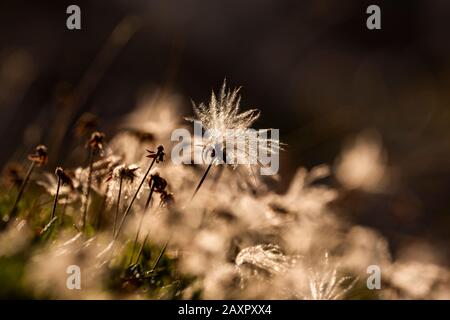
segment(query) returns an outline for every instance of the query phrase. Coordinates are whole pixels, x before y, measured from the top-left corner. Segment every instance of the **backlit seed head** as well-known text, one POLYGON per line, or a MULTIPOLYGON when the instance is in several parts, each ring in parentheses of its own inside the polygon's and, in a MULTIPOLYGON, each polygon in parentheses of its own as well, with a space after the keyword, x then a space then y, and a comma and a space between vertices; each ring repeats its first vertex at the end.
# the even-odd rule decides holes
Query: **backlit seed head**
POLYGON ((92 133, 91 137, 88 142, 88 146, 93 149, 95 150, 99 150, 99 151, 103 150, 103 145, 105 136, 104 133, 96 131, 92 133))
POLYGON ((154 173, 156 174, 152 174, 149 183, 151 188, 152 186, 154 190, 154 191, 160 193, 164 192, 167 186, 167 181, 158 174, 160 173, 154 173))
POLYGON ((157 163, 165 161, 164 160, 165 155, 164 148, 162 145, 159 145, 156 152, 147 149, 146 151, 150 154, 147 155, 148 158, 155 159, 157 163))
POLYGON ((166 191, 162 191, 160 197, 162 207, 163 206, 167 205, 168 206, 174 205, 175 201, 173 194, 166 191))
POLYGON ((72 188, 74 187, 72 178, 60 167, 57 167, 55 171, 55 175, 60 179, 62 185, 67 185, 71 187, 72 188))
POLYGON ((48 161, 48 156, 47 147, 43 145, 38 145, 35 149, 34 153, 29 155, 28 154, 28 159, 33 162, 38 166, 40 166, 45 165, 48 161))
POLYGON ((135 165, 125 166, 127 165, 123 165, 118 167, 116 172, 115 173, 116 177, 120 179, 127 180, 132 183, 136 177, 137 177, 136 172, 139 168, 139 167, 135 165))

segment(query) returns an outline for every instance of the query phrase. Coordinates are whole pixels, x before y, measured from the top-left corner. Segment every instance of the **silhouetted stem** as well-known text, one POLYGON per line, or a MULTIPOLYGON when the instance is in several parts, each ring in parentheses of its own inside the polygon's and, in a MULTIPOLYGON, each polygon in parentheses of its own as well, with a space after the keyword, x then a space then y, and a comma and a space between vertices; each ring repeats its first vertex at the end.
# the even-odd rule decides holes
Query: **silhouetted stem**
POLYGON ((114 221, 113 230, 113 238, 114 236, 116 231, 116 227, 119 210, 120 205, 120 201, 122 188, 123 179, 124 178, 120 177, 119 186, 118 198, 117 199, 116 209, 114 221))
POLYGON ((153 192, 154 192, 154 184, 152 184, 152 186, 150 190, 149 195, 146 202, 143 214, 142 215, 139 224, 135 239, 133 244, 132 251, 129 264, 131 265, 131 264, 133 260, 135 248, 137 243, 144 218, 151 200, 153 192))
POLYGON ((60 176, 58 176, 57 187, 57 188, 54 200, 52 212, 50 221, 51 220, 53 219, 55 215, 56 209, 58 198, 60 188, 61 180, 60 176))
POLYGON ((214 158, 212 158, 206 170, 203 175, 194 192, 191 198, 191 202, 193 200, 199 190, 206 178, 211 168, 214 161, 214 158))
POLYGON ((124 223, 126 218, 131 210, 133 204, 139 192, 155 162, 159 154, 159 152, 158 152, 155 157, 152 161, 150 165, 140 183, 136 191, 127 208, 122 218, 115 236, 114 240, 118 238, 119 235, 124 223))
POLYGON ((152 272, 156 269, 156 268, 160 261, 166 249, 170 239, 170 237, 165 243, 163 247, 160 252, 160 253, 151 270, 149 271, 152 272))
POLYGON ((85 231, 87 218, 87 213, 88 209, 90 192, 91 188, 92 172, 94 153, 94 149, 90 147, 89 160, 89 169, 88 176, 87 189, 85 197, 85 201, 82 219, 82 230, 85 231))
POLYGON ((35 166, 35 162, 32 162, 30 165, 24 180, 22 183, 20 188, 13 206, 8 217, 8 221, 11 217, 13 217, 16 211, 17 207, 18 204, 22 196, 26 186, 28 182, 32 172, 35 166))
POLYGON ((139 263, 138 262, 141 256, 145 245, 148 239, 149 235, 149 234, 148 232, 144 240, 140 249, 135 263, 139 263))

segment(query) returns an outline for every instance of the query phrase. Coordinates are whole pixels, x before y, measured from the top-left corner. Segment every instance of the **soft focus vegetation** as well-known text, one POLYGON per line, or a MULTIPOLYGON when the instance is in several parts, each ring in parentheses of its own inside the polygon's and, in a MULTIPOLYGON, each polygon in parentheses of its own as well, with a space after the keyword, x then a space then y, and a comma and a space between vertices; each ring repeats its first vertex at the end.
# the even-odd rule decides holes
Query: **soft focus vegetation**
MULTIPOLYGON (((335 166, 321 165, 308 169, 300 167, 281 193, 273 191, 280 182, 277 176, 261 178, 246 167, 213 166, 207 177, 202 166, 172 164, 170 160, 170 131, 187 125, 179 114, 175 100, 168 96, 141 107, 123 120, 122 125, 103 135, 93 115, 85 115, 77 122, 71 158, 77 160, 80 166, 74 168, 58 167, 54 173, 41 149, 34 150, 22 164, 11 164, 3 171, 0 204, 3 225, 0 234, 0 298, 128 299, 362 299, 449 298, 450 278, 448 270, 433 264, 392 258, 388 242, 376 230, 352 223, 338 199, 356 190, 380 194, 389 187, 390 175, 381 141, 375 133, 364 133, 339 154, 335 166), (379 265, 382 271, 382 290, 369 290, 366 286, 368 265, 379 265), (68 265, 78 265, 81 269, 81 290, 69 290, 66 286, 68 265), (192 194, 201 177, 206 177, 194 199, 192 194), (25 167, 36 163, 27 183, 25 167), (20 191, 24 190, 15 210, 11 211, 20 191)), ((202 106, 202 117, 207 118, 211 107, 202 106)), ((238 114, 234 114, 225 122, 230 124, 238 114)), ((222 107, 219 102, 213 112, 220 112, 222 107)))

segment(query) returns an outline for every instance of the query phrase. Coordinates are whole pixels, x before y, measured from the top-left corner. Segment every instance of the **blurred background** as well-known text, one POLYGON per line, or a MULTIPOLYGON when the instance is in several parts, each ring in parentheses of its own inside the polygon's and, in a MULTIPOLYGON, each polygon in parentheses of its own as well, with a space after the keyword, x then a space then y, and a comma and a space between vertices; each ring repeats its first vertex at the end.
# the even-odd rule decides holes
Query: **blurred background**
MULTIPOLYGON (((297 166, 310 167, 324 163, 338 167, 340 154, 359 137, 372 136, 382 154, 383 168, 389 178, 382 189, 348 187, 335 205, 349 220, 374 227, 388 238, 393 255, 410 255, 422 260, 445 265, 450 262, 450 200, 450 43, 447 36, 450 22, 450 2, 445 0, 349 1, 327 0, 289 1, 264 0, 252 1, 176 1, 172 0, 50 1, 3 0, 0 4, 0 130, 1 142, 0 163, 2 167, 12 160, 20 161, 38 143, 49 144, 53 164, 64 162, 69 151, 66 142, 73 138, 72 127, 84 112, 96 113, 107 132, 121 121, 122 116, 132 111, 143 94, 163 92, 179 95, 183 109, 180 118, 191 114, 191 99, 196 102, 208 101, 211 89, 219 89, 225 77, 230 86, 242 86, 242 108, 258 107, 263 113, 256 128, 279 128, 282 141, 287 143, 286 152, 282 153, 280 191, 284 190, 297 166), (371 31, 366 28, 366 7, 371 4, 380 5, 382 14, 382 30, 371 31), (71 31, 66 28, 66 9, 72 3, 81 7, 81 31, 71 31)), ((343 183, 330 179, 329 184, 343 183)))

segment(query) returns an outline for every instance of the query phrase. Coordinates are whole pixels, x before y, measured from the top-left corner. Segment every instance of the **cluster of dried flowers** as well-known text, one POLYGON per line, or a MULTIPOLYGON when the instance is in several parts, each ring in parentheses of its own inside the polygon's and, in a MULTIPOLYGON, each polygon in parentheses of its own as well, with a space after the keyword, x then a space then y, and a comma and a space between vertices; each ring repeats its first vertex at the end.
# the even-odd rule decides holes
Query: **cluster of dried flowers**
MULTIPOLYGON (((106 144, 105 135, 95 130, 88 139, 88 166, 69 170, 58 167, 54 174, 41 173, 38 182, 55 201, 38 236, 46 241, 30 254, 24 280, 37 295, 64 298, 180 298, 237 299, 337 299, 365 297, 374 298, 445 298, 450 296, 450 273, 444 268, 419 262, 392 261, 387 242, 375 230, 350 224, 330 205, 339 197, 340 191, 321 182, 332 174, 330 167, 323 165, 308 170, 299 168, 285 193, 276 193, 259 177, 240 167, 231 170, 224 165, 202 173, 197 167, 176 165, 166 160, 164 145, 170 145, 170 132, 179 125, 173 97, 154 106, 142 108, 130 116, 126 126, 106 144), (382 271, 382 289, 376 292, 366 289, 366 268, 370 265, 379 265, 382 271), (67 265, 79 265, 83 275, 82 290, 66 290, 67 265), (160 264, 166 255, 175 266, 175 273, 164 270, 173 266, 160 264), (157 246, 157 255, 144 259, 148 246, 157 246), (170 274, 168 283, 157 276, 170 274), (155 150, 147 150, 150 144, 155 150)), ((17 197, 0 234, 0 256, 10 256, 27 249, 35 236, 31 216, 43 213, 32 207, 28 215, 17 215, 17 208, 34 168, 45 165, 47 161, 46 147, 39 145, 29 159, 32 165, 23 178, 17 168, 10 169, 10 180, 19 186, 17 197)), ((381 147, 373 141, 359 140, 359 144, 345 152, 338 162, 338 178, 345 188, 377 189, 385 170, 381 147), (355 173, 351 170, 356 164, 359 170, 355 173)), ((239 90, 227 91, 224 86, 218 99, 213 93, 210 105, 195 108, 195 112, 206 127, 222 131, 228 128, 247 128, 255 122, 260 114, 255 110, 239 113, 239 90)), ((278 152, 279 144, 272 143, 273 152, 278 152)), ((96 126, 84 125, 90 131, 96 126)))

